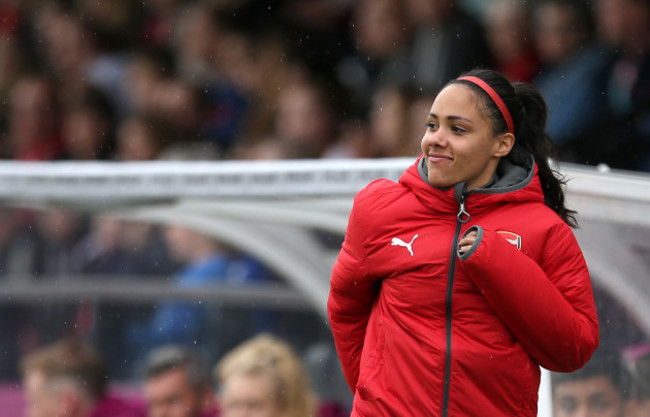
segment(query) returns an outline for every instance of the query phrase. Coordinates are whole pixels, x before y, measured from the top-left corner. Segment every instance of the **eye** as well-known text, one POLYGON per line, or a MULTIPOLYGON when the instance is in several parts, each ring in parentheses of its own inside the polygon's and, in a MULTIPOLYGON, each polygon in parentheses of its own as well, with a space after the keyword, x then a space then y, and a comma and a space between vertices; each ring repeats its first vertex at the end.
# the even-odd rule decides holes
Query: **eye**
POLYGON ((596 398, 590 400, 590 407, 594 410, 602 411, 607 410, 613 408, 613 406, 611 402, 604 398, 596 398))
POLYGON ((566 413, 573 413, 578 407, 578 403, 577 399, 573 398, 572 398, 563 397, 559 399, 558 404, 558 409, 563 411, 566 413))
POLYGON ((451 131, 458 134, 466 133, 468 131, 464 128, 459 126, 452 126, 451 131))
POLYGON ((437 124, 432 122, 428 122, 426 125, 427 129, 430 130, 434 130, 438 128, 438 126, 437 124))

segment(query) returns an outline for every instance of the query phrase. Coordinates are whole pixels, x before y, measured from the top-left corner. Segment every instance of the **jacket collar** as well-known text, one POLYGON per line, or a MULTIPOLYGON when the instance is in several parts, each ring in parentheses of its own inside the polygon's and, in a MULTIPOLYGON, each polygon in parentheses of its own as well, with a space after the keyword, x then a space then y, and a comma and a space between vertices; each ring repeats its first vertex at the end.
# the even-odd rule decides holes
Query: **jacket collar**
POLYGON ((437 210, 457 212, 460 202, 464 201, 468 209, 480 210, 499 202, 545 201, 538 175, 538 169, 532 154, 527 154, 519 160, 507 157, 502 159, 492 180, 483 187, 467 190, 467 184, 462 182, 447 188, 441 188, 433 186, 428 182, 428 172, 424 156, 420 157, 416 163, 408 168, 400 178, 400 182, 414 191, 423 202, 437 210))

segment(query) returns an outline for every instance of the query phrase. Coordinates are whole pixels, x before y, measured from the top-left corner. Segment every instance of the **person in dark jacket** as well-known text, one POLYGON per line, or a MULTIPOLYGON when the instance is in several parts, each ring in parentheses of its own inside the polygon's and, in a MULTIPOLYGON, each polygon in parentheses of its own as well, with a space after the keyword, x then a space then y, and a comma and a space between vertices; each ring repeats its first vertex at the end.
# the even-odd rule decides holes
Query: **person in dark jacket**
POLYGON ((545 133, 546 107, 541 95, 528 83, 511 83, 499 73, 489 70, 474 70, 448 83, 433 101, 422 142, 423 155, 403 173, 398 183, 384 179, 374 181, 356 195, 343 245, 332 272, 328 311, 336 347, 349 386, 354 394, 352 416, 536 416, 541 367, 566 373, 583 367, 599 344, 599 328, 588 269, 570 226, 576 226, 575 213, 564 206, 563 181, 549 165, 552 143, 545 133))

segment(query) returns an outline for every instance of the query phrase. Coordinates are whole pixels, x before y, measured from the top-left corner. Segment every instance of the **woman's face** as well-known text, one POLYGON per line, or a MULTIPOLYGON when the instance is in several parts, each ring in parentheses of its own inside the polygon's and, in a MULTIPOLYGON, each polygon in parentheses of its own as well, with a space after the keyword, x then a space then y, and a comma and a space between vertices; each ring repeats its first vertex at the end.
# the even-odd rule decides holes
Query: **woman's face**
POLYGON ((493 176, 500 158, 509 152, 512 144, 506 134, 494 135, 492 121, 479 110, 480 99, 474 91, 467 86, 460 84, 452 84, 443 89, 433 102, 427 123, 427 128, 421 143, 423 152, 427 162, 429 183, 437 187, 449 187, 461 182, 467 182, 469 189, 480 187, 488 183, 493 176))
POLYGON ((276 390, 270 377, 262 374, 234 374, 225 379, 220 400, 222 412, 222 417, 276 417, 280 416, 280 412, 276 395, 276 390))

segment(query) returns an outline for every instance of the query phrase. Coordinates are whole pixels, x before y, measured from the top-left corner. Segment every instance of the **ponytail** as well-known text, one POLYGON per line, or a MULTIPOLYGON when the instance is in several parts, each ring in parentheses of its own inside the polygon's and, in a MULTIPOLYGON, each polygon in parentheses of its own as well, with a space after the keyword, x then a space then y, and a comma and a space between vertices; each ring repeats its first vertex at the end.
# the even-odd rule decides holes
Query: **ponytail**
POLYGON ((565 198, 564 191, 566 184, 565 178, 556 170, 551 167, 549 160, 556 157, 556 150, 551 138, 547 135, 545 130, 547 115, 546 103, 540 94, 530 83, 513 83, 515 92, 523 108, 523 119, 512 151, 519 152, 524 149, 532 154, 538 166, 538 171, 544 195, 545 203, 559 215, 565 223, 574 228, 578 226, 576 211, 568 209, 565 205, 565 198))

